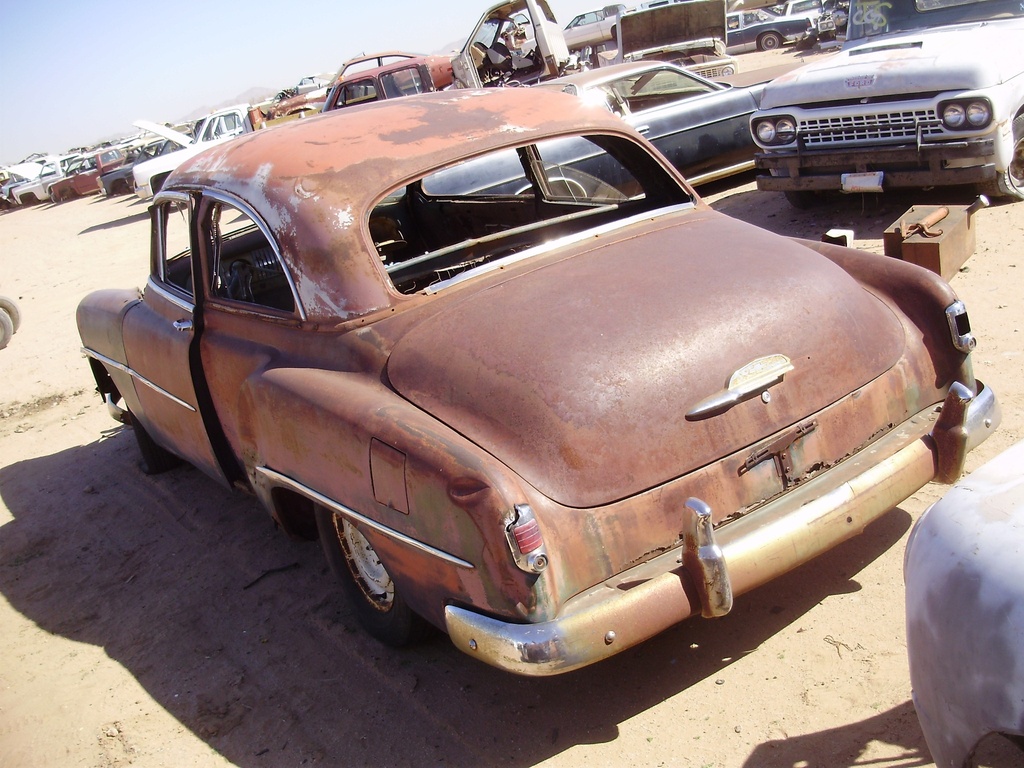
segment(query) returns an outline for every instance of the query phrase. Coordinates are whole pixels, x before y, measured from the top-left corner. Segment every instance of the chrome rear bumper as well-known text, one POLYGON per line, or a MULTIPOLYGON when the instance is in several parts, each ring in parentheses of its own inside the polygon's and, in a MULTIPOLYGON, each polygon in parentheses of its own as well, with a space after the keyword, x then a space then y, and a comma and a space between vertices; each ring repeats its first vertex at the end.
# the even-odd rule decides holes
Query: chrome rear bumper
POLYGON ((714 531, 712 543, 691 541, 579 594, 567 602, 557 619, 535 624, 513 624, 457 606, 445 607, 446 628, 455 646, 489 664, 517 674, 536 676, 559 674, 599 661, 637 644, 716 604, 716 594, 740 595, 783 574, 840 544, 934 479, 951 484, 961 474, 966 453, 989 436, 998 425, 1001 414, 995 394, 979 381, 977 394, 955 383, 941 408, 926 409, 846 461, 752 513, 714 531), (694 557, 695 551, 714 551, 709 558, 694 557))

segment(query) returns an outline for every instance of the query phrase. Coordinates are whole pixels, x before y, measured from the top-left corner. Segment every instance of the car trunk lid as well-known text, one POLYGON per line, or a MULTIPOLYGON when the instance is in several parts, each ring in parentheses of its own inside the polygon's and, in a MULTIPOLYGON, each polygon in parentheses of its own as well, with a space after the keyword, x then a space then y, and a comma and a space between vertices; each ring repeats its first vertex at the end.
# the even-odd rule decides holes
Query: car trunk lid
POLYGON ((388 361, 387 375, 399 393, 481 446, 558 504, 580 508, 609 504, 671 480, 796 423, 882 374, 902 356, 905 332, 896 316, 841 269, 803 246, 708 210, 648 223, 641 237, 636 227, 596 237, 587 253, 528 267, 474 294, 449 293, 449 304, 420 323, 398 341, 388 361), (730 382, 750 385, 740 398, 730 396, 730 382))

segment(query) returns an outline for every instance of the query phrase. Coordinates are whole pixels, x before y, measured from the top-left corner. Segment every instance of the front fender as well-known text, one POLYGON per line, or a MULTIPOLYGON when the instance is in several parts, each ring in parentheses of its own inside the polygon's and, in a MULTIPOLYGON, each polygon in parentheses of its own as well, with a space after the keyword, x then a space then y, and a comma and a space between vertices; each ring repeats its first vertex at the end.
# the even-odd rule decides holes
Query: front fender
POLYGON ((127 367, 127 362, 122 333, 124 317, 141 300, 137 290, 109 289, 96 291, 87 295, 77 307, 76 320, 84 352, 88 358, 101 396, 112 395, 115 401, 123 394, 134 392, 130 376, 115 366, 127 367))

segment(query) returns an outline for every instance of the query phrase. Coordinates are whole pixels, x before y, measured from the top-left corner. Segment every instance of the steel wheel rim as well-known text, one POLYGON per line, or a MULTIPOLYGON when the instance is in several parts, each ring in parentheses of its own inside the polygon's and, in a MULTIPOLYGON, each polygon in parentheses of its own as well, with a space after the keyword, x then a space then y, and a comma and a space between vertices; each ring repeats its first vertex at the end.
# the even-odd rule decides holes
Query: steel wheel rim
POLYGON ((346 519, 335 516, 334 520, 336 533, 350 571, 356 584, 370 605, 383 612, 390 610, 393 605, 395 596, 394 584, 389 574, 370 544, 357 528, 346 519))

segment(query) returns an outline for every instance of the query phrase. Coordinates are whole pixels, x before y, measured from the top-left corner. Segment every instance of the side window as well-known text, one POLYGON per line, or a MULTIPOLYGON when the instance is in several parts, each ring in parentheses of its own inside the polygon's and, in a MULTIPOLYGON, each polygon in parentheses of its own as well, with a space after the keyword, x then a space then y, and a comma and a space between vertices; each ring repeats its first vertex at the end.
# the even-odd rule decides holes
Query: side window
POLYGON ((416 66, 405 68, 381 75, 380 79, 382 88, 387 98, 394 98, 422 93, 428 90, 416 66))
POLYGON ((277 252, 262 230, 246 212, 228 203, 217 201, 209 205, 204 214, 202 230, 208 253, 210 296, 286 312, 295 312, 295 302, 292 288, 277 252))
POLYGON ((236 113, 232 112, 217 117, 211 120, 204 133, 201 141, 208 141, 217 139, 228 136, 238 135, 244 131, 244 129, 240 115, 236 113))
POLYGON ((506 196, 533 194, 533 189, 517 150, 508 149, 493 153, 485 158, 461 162, 440 170, 421 180, 421 190, 427 195, 434 197, 460 197, 464 198, 506 196))
POLYGON ((194 294, 191 265, 192 255, 189 230, 190 214, 190 205, 186 199, 165 202, 156 210, 156 243, 155 266, 157 279, 193 300, 194 294))
POLYGON ((345 86, 342 101, 347 106, 377 100, 378 96, 373 80, 361 80, 345 86))

